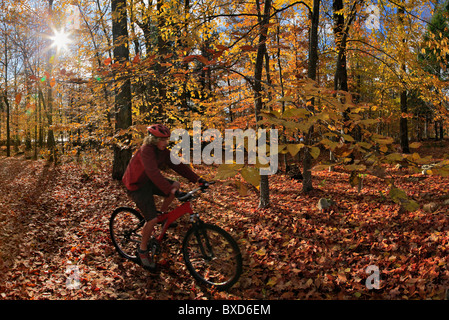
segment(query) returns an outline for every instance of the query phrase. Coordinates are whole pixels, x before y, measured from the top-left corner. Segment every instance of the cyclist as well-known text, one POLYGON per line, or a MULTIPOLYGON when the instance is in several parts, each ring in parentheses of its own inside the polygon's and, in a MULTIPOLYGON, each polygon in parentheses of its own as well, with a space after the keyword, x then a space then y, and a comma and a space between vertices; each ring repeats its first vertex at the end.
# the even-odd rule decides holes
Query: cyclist
POLYGON ((191 182, 203 184, 207 182, 198 176, 188 165, 181 163, 176 165, 172 163, 170 156, 170 152, 167 148, 170 132, 169 128, 161 124, 154 124, 147 128, 148 134, 145 138, 142 145, 131 159, 125 172, 122 180, 127 189, 129 195, 140 210, 146 221, 142 231, 142 240, 137 250, 137 254, 143 266, 151 271, 156 271, 156 264, 151 257, 147 245, 157 222, 157 212, 153 194, 165 197, 159 212, 166 212, 168 208, 176 195, 178 197, 186 194, 179 191, 181 183, 165 178, 160 171, 165 167, 169 167, 180 175, 186 178, 191 182))

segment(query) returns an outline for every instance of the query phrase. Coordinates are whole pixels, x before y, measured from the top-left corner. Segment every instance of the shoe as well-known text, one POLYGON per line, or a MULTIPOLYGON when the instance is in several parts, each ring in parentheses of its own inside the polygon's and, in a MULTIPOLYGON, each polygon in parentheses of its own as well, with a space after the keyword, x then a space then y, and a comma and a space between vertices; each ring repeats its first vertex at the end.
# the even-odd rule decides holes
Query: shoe
POLYGON ((144 268, 152 272, 156 272, 157 268, 157 266, 156 264, 150 256, 148 250, 142 251, 139 247, 137 250, 137 257, 138 257, 141 264, 144 268))

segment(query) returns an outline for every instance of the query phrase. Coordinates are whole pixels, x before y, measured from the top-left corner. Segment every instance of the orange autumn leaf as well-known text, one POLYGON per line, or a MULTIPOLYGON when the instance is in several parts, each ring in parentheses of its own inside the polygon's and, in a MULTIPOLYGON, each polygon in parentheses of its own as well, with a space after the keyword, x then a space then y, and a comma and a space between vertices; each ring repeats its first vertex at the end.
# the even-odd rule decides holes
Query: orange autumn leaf
POLYGON ((256 51, 256 48, 254 46, 248 45, 242 45, 244 46, 240 46, 240 49, 245 52, 248 51, 256 51))
POLYGON ((15 102, 17 105, 21 102, 22 96, 22 95, 23 94, 19 93, 17 94, 16 94, 15 98, 15 102))

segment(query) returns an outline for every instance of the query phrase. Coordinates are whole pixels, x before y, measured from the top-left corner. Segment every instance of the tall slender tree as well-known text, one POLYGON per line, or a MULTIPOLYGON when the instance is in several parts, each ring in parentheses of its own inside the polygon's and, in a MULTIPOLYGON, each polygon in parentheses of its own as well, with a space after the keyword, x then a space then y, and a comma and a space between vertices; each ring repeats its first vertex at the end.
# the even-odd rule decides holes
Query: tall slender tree
MULTIPOLYGON (((126 0, 111 0, 112 18, 112 25, 113 43, 114 47, 113 51, 115 63, 125 67, 129 59, 128 35, 127 22, 127 15, 126 0)), ((115 124, 116 134, 122 129, 128 129, 132 124, 132 109, 131 82, 128 76, 123 80, 116 80, 115 111, 115 124)), ((129 139, 127 135, 119 134, 117 138, 123 142, 114 144, 113 149, 114 155, 112 177, 118 180, 122 178, 130 159, 132 155, 132 151, 127 145, 129 139)))
MULTIPOLYGON (((400 93, 400 109, 401 113, 400 120, 399 132, 400 142, 401 148, 403 153, 410 153, 409 145, 408 132, 408 118, 403 116, 406 115, 408 111, 407 100, 407 95, 408 97, 405 81, 402 81, 403 87, 400 93)), ((401 59, 401 65, 402 77, 404 78, 407 72, 405 57, 405 52, 407 44, 405 33, 404 7, 402 6, 403 2, 401 2, 401 5, 398 10, 398 19, 400 26, 403 30, 402 35, 403 35, 401 52, 403 52, 401 59)))
MULTIPOLYGON (((308 76, 311 80, 316 80, 318 60, 318 28, 319 24, 320 4, 320 0, 313 0, 313 7, 310 13, 310 17, 311 25, 309 35, 309 45, 308 76)), ((311 168, 312 162, 312 158, 308 148, 305 148, 303 159, 303 192, 308 192, 313 189, 311 168)), ((312 135, 314 128, 311 126, 305 136, 305 140, 306 144, 311 144, 312 135)), ((313 97, 311 103, 309 106, 310 111, 313 111, 314 107, 314 100, 313 97)))
MULTIPOLYGON (((48 126, 47 147, 50 152, 49 161, 56 161, 56 152, 55 145, 56 145, 53 128, 52 129, 53 121, 53 94, 52 85, 50 85, 51 79, 47 79, 47 114, 48 126)), ((47 74, 52 76, 53 62, 54 57, 52 54, 53 49, 49 49, 47 52, 47 74)), ((48 0, 49 5, 48 9, 48 13, 50 21, 52 20, 53 10, 53 0, 48 0)))
POLYGON ((6 28, 5 27, 4 34, 4 61, 3 61, 5 73, 4 76, 5 85, 5 89, 3 97, 4 103, 5 101, 6 117, 6 148, 7 156, 9 157, 11 153, 10 151, 11 147, 10 130, 10 107, 8 99, 8 32, 6 32, 6 28))
MULTIPOLYGON (((254 75, 254 88, 255 110, 256 122, 262 119, 260 116, 260 112, 263 108, 262 95, 262 75, 264 67, 264 59, 267 51, 266 44, 268 29, 270 18, 270 13, 272 4, 271 0, 265 0, 263 14, 259 14, 259 22, 260 26, 259 37, 259 45, 257 51, 254 75)), ((269 206, 269 190, 268 175, 261 175, 260 186, 260 192, 259 207, 264 208, 269 206)), ((259 6, 258 1, 256 6, 259 6)), ((260 13, 260 8, 258 7, 260 13)))

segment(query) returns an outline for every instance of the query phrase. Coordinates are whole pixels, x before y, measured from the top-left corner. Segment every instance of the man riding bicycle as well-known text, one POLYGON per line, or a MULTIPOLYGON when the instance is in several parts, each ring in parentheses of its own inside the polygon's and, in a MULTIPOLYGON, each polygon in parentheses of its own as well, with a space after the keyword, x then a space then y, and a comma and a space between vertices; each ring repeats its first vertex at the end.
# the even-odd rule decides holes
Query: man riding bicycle
POLYGON ((167 166, 191 182, 203 184, 207 182, 198 176, 188 165, 181 163, 176 165, 172 163, 170 156, 170 152, 167 148, 168 142, 170 135, 170 130, 164 125, 158 124, 147 127, 148 135, 144 140, 142 145, 132 158, 129 163, 122 180, 127 189, 129 195, 139 209, 146 221, 142 231, 142 240, 137 250, 138 256, 143 266, 151 271, 156 271, 156 265, 149 253, 148 248, 148 242, 152 234, 157 221, 157 211, 154 200, 154 195, 162 196, 165 198, 160 209, 161 213, 167 211, 175 196, 181 196, 180 183, 166 178, 162 175, 161 170, 164 166, 167 166))

